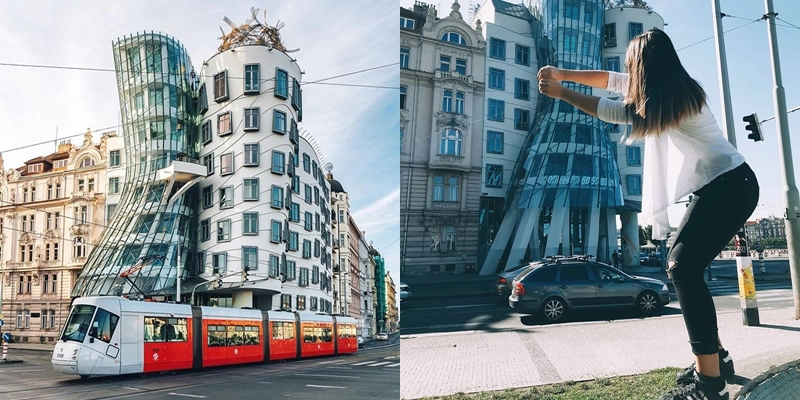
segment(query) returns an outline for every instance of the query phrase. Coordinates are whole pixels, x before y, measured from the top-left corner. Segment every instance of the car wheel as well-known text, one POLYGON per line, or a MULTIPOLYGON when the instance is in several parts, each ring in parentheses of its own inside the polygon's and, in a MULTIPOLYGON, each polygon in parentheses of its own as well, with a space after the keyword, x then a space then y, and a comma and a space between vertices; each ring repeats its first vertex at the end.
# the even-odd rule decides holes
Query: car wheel
POLYGON ((541 312, 543 316, 547 321, 552 322, 556 322, 562 319, 566 311, 566 305, 561 299, 557 298, 549 298, 543 303, 541 312))
POLYGON ((656 314, 660 307, 660 301, 656 293, 650 291, 646 291, 641 293, 637 299, 636 306, 643 315, 648 316, 656 314))

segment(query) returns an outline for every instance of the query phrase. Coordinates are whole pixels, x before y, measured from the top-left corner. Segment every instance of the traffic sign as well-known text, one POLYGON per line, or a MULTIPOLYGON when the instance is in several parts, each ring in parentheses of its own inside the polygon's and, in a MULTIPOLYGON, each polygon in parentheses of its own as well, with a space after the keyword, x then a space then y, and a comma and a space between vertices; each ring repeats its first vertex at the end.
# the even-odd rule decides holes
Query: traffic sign
POLYGON ((4 342, 10 342, 11 340, 11 336, 9 332, 5 332, 2 337, 4 342))

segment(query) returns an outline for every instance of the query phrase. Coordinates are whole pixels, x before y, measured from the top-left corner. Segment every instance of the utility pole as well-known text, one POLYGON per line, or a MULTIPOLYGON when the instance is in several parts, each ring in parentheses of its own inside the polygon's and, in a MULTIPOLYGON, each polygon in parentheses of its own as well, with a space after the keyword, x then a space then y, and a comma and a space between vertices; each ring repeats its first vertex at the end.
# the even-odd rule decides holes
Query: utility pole
POLYGON ((728 140, 735 148, 737 147, 731 102, 727 65, 724 41, 723 29, 721 20, 724 15, 718 10, 720 9, 719 0, 712 0, 713 23, 715 30, 715 43, 719 77, 720 93, 723 106, 721 111, 724 122, 724 132, 728 140))
POLYGON ((787 241, 795 310, 795 319, 800 319, 800 260, 796 242, 800 239, 800 200, 794 174, 788 119, 786 106, 785 93, 782 82, 775 18, 778 14, 774 13, 772 0, 765 0, 766 13, 764 17, 768 23, 768 33, 770 40, 770 51, 772 58, 772 64, 774 88, 774 102, 778 119, 777 130, 781 162, 783 168, 784 188, 785 218, 787 241))

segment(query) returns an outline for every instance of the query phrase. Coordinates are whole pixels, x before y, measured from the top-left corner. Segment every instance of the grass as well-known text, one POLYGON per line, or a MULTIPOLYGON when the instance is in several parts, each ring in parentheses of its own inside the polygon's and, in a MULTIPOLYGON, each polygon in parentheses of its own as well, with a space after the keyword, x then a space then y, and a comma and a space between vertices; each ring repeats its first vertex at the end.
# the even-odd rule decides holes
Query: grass
POLYGON ((575 382, 569 382, 518 389, 508 389, 503 391, 472 393, 468 394, 462 393, 441 397, 428 398, 427 400, 565 400, 646 400, 655 399, 675 387, 676 373, 681 369, 677 368, 664 368, 651 371, 645 374, 625 377, 599 378, 593 381, 575 382))

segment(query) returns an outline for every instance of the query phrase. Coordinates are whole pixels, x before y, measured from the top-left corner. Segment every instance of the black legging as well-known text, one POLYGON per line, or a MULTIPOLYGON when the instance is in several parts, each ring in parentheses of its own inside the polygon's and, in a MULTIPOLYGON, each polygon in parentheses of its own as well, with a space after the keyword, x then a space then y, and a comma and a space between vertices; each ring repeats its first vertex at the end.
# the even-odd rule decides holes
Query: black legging
POLYGON ((675 240, 669 252, 668 260, 675 263, 672 267, 668 266, 668 272, 674 285, 687 329, 693 354, 716 354, 718 348, 718 337, 715 307, 707 286, 703 279, 703 271, 724 248, 735 234, 739 231, 755 209, 759 196, 759 188, 757 180, 751 168, 745 163, 740 166, 718 177, 696 192, 675 235, 675 240))

